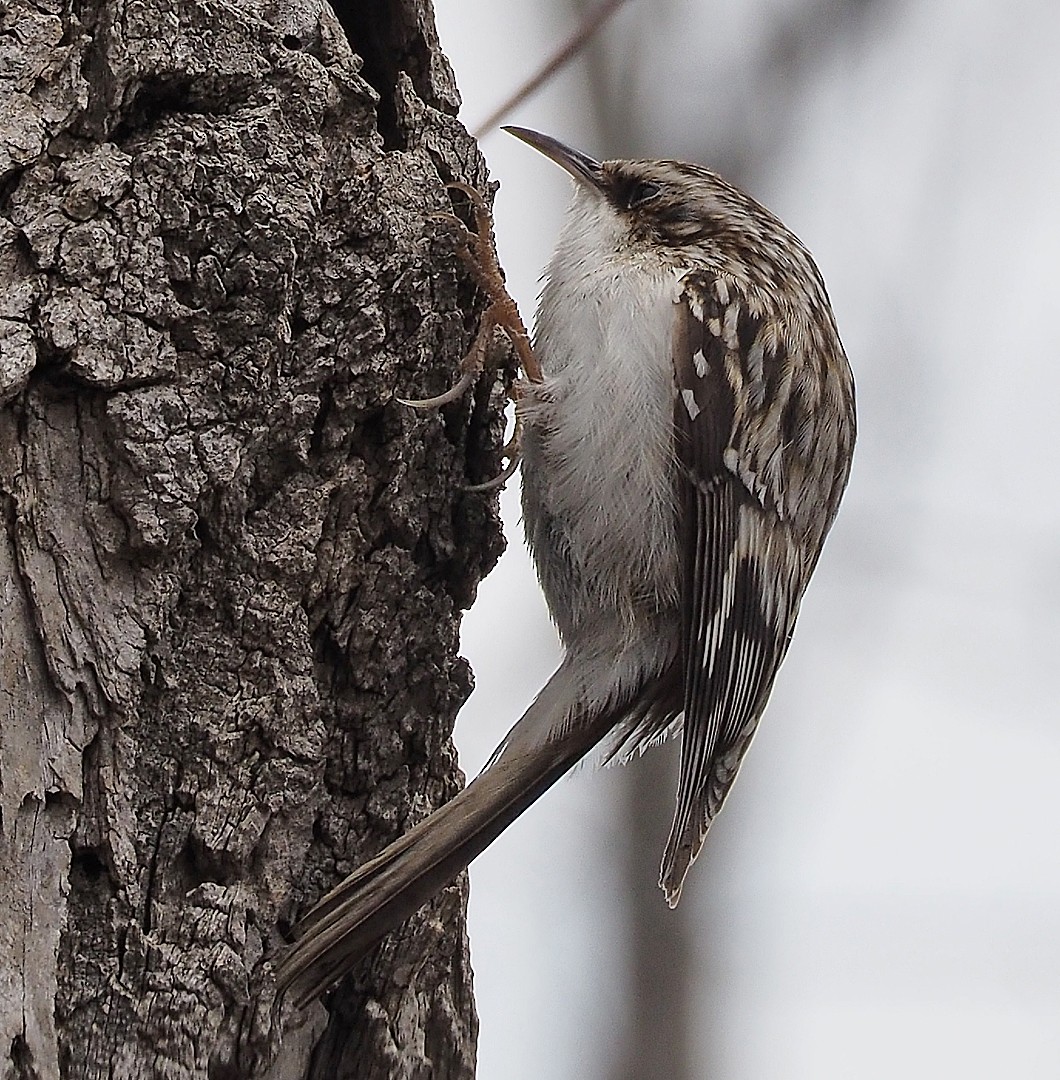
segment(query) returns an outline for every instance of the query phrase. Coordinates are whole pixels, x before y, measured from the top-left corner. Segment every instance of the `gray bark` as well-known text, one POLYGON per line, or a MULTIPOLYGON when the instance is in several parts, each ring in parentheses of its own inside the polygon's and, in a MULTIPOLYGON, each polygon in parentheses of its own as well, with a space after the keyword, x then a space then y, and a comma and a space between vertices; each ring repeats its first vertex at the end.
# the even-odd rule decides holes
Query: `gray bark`
POLYGON ((330 1001, 301 1017, 271 1013, 271 972, 287 928, 326 888, 461 786, 449 732, 472 680, 457 652, 458 616, 503 545, 494 501, 459 489, 498 468, 499 396, 487 388, 441 415, 419 415, 393 401, 394 392, 435 393, 447 384, 475 326, 476 301, 448 225, 431 216, 450 209, 446 180, 485 184, 484 163, 458 121, 455 82, 438 46, 428 0, 358 4, 349 43, 328 7, 193 0, 12 0, 0 9, 0 896, 0 1076, 15 1078, 471 1077, 476 1029, 464 922, 464 879, 395 934, 330 1001))

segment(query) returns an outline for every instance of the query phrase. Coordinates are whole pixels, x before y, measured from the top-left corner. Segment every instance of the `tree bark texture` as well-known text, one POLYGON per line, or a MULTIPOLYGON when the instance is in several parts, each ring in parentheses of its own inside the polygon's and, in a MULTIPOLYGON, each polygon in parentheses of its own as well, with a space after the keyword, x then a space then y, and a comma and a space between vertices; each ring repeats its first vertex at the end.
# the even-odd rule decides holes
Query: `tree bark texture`
POLYGON ((393 399, 443 390, 472 338, 479 302, 458 256, 445 181, 485 184, 483 160, 455 116, 459 100, 425 0, 374 0, 348 7, 341 27, 327 5, 181 0, 10 0, 0 6, 0 907, 0 1075, 6 1078, 453 1078, 473 1075, 476 1026, 463 918, 466 884, 455 885, 396 934, 323 1006, 298 1016, 272 1014, 271 971, 291 922, 344 874, 455 792, 461 782, 449 733, 472 680, 457 652, 458 616, 503 545, 494 499, 460 491, 497 470, 502 420, 496 386, 436 414, 416 414, 393 399))

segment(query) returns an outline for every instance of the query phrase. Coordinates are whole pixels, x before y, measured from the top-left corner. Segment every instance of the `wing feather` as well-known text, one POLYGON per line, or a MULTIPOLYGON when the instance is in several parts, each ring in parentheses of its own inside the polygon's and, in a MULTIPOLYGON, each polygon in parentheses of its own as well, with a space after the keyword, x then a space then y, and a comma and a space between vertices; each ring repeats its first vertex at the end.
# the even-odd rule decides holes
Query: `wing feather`
POLYGON ((803 520, 807 501, 820 496, 825 506, 842 491, 850 453, 825 463, 805 452, 807 439, 790 440, 791 412, 805 407, 821 369, 810 358, 788 355, 782 326, 732 280, 695 273, 685 278, 677 305, 674 337, 675 431, 683 544, 684 715, 680 774, 675 819, 664 855, 660 882, 672 907, 678 901, 684 879, 735 777, 790 640, 800 600, 831 518, 815 531, 803 520))

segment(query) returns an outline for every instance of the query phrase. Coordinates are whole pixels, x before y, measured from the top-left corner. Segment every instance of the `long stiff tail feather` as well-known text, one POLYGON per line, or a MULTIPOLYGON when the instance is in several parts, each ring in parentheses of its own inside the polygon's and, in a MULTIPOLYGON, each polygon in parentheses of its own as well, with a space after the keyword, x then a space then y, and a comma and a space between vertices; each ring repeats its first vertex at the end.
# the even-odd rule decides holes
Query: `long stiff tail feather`
MULTIPOLYGON (((569 725, 555 737, 507 742, 485 771, 454 798, 366 863, 321 899, 297 927, 298 939, 281 963, 276 976, 277 997, 290 994, 297 1006, 302 1008, 337 982, 374 943, 401 923, 451 881, 516 818, 601 740, 614 724, 618 706, 588 720, 569 725)), ((570 700, 568 675, 562 664, 517 726, 548 730, 549 723, 570 700)))

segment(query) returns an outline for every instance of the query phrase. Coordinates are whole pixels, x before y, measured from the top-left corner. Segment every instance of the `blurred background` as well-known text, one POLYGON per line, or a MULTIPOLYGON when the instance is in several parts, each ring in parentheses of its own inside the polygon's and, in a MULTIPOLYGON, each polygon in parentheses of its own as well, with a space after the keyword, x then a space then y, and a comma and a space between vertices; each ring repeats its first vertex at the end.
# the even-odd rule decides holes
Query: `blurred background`
MULTIPOLYGON (((581 769, 563 781, 473 865, 470 928, 481 1026, 480 1080, 776 1080, 1060 1077, 1060 733, 1054 687, 1060 651, 1060 332, 1060 8, 1048 0, 628 0, 575 62, 505 120, 548 132, 598 157, 670 156, 710 164, 775 210, 817 256, 857 378, 861 432, 850 489, 806 600, 790 653, 746 765, 673 914, 654 885, 673 806, 673 748, 653 752, 627 768, 581 769)), ((456 728, 465 769, 472 775, 557 664, 558 648, 521 541, 517 483, 503 496, 511 548, 466 619, 463 643, 479 683, 456 728)), ((464 96, 463 120, 472 130, 575 29, 587 9, 569 0, 436 0, 439 31, 464 96)), ((565 173, 496 129, 480 141, 500 188, 496 233, 512 291, 528 320, 570 190, 565 173)))

